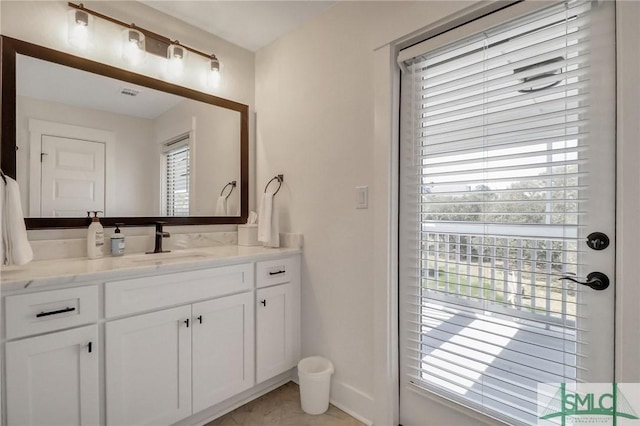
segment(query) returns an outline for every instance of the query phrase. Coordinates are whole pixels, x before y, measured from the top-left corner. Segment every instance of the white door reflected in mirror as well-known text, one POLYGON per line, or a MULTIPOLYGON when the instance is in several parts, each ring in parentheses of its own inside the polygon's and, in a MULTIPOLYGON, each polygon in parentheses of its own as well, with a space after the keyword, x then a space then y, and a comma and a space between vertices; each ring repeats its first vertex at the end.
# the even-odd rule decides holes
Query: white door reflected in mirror
POLYGON ((40 154, 41 162, 42 187, 40 192, 41 198, 41 217, 85 217, 88 211, 105 211, 105 143, 47 135, 43 135, 40 154))

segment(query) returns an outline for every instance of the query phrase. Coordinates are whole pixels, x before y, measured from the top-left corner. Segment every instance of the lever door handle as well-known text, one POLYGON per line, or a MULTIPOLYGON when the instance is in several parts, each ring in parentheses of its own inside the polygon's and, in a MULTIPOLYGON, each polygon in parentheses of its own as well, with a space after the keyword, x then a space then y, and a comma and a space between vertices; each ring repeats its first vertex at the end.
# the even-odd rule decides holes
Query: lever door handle
POLYGON ((574 282, 578 284, 585 285, 595 290, 603 290, 609 287, 610 281, 607 275, 603 273, 595 271, 597 272, 592 272, 587 275, 587 281, 584 282, 569 276, 565 276, 559 279, 564 280, 568 280, 574 282))

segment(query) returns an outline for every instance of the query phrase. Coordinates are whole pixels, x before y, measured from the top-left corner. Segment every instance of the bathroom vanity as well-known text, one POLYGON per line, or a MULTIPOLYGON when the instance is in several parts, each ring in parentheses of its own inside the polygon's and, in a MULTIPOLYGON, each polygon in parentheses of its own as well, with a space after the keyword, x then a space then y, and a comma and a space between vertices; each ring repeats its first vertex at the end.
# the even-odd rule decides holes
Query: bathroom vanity
POLYGON ((153 255, 133 255, 92 260, 74 259, 35 262, 21 267, 4 268, 0 275, 2 280, 3 424, 126 425, 202 424, 288 381, 299 359, 300 250, 253 247, 223 246, 153 255))

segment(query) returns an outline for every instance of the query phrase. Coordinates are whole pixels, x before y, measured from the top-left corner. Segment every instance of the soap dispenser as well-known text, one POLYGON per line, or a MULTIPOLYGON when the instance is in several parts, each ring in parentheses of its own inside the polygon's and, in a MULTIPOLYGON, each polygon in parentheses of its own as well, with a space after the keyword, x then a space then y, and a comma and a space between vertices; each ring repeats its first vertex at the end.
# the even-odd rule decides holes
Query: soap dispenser
POLYGON ((95 259, 103 257, 104 253, 104 229, 99 220, 98 215, 101 211, 86 212, 90 217, 90 213, 94 214, 91 224, 88 228, 87 241, 87 257, 90 259, 95 259))
POLYGON ((120 256, 124 255, 125 251, 125 238, 124 234, 120 231, 119 226, 124 225, 121 223, 115 223, 116 228, 114 232, 111 237, 111 252, 112 256, 120 256))

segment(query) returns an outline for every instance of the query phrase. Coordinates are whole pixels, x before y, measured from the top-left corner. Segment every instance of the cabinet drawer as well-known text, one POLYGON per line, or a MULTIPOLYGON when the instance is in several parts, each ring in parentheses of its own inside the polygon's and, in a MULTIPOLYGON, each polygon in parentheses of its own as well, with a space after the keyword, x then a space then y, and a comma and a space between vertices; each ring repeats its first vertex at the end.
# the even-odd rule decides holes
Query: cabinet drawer
POLYGON ((256 269, 257 278, 256 279, 257 287, 263 287, 290 282, 295 273, 298 259, 290 257, 276 260, 257 262, 256 269))
POLYGON ((95 322, 98 318, 98 290, 97 286, 82 287, 11 296, 6 296, 6 333, 8 339, 57 330, 95 322))
POLYGON ((253 269, 251 264, 238 265, 215 268, 118 281, 109 282, 105 283, 105 313, 107 318, 187 303, 209 298, 213 298, 232 293, 251 289, 253 285, 253 269))

